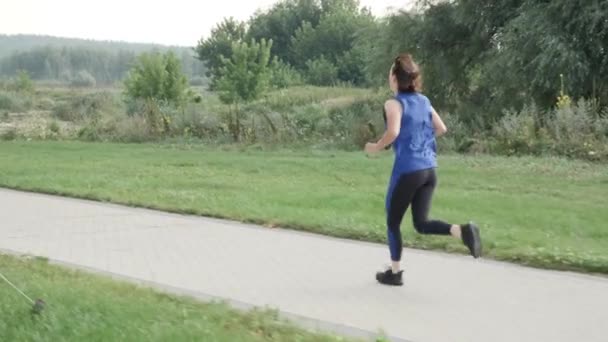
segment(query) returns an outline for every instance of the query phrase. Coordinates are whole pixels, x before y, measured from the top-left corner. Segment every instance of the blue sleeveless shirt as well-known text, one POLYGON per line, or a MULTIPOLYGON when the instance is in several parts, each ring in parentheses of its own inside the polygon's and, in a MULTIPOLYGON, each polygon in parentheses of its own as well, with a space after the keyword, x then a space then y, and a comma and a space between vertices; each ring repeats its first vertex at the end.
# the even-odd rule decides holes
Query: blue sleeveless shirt
POLYGON ((418 171, 437 167, 436 154, 436 144, 434 128, 432 120, 432 108, 429 99, 425 96, 419 93, 400 93, 394 98, 401 103, 403 109, 402 114, 400 132, 398 136, 393 143, 393 147, 395 154, 395 160, 392 175, 393 180, 404 174, 412 173, 418 171))

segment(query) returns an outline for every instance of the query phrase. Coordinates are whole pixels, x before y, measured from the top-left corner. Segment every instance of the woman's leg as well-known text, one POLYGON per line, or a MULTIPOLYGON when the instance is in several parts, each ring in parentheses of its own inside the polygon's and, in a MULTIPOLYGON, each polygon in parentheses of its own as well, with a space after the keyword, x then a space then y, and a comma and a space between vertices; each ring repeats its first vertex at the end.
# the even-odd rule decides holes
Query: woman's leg
POLYGON ((432 200, 432 196, 437 183, 437 177, 434 169, 432 170, 427 170, 427 180, 423 185, 419 187, 414 196, 411 203, 414 228, 421 234, 438 235, 451 235, 462 240, 464 244, 468 247, 472 255, 476 258, 481 256, 481 240, 479 230, 475 225, 471 223, 463 225, 456 225, 437 220, 429 220, 428 217, 430 211, 432 200))
POLYGON ((381 283, 389 285, 402 285, 402 273, 400 264, 403 246, 402 237, 400 227, 403 217, 419 186, 424 183, 424 177, 422 172, 415 172, 415 173, 399 176, 391 181, 386 201, 387 225, 387 229, 388 243, 392 262, 390 270, 376 274, 376 279, 381 283))
POLYGON ((403 218, 419 187, 424 184, 425 178, 424 172, 420 171, 400 176, 392 188, 387 197, 387 231, 389 247, 391 255, 392 262, 399 262, 401 259, 403 245, 400 226, 403 218))
POLYGON ((451 232, 459 233, 460 226, 456 225, 452 225, 442 221, 436 220, 429 220, 428 217, 432 202, 432 198, 437 182, 436 174, 434 170, 425 170, 426 182, 418 188, 412 200, 412 212, 413 224, 415 228, 420 234, 439 235, 447 235, 454 234, 451 232))

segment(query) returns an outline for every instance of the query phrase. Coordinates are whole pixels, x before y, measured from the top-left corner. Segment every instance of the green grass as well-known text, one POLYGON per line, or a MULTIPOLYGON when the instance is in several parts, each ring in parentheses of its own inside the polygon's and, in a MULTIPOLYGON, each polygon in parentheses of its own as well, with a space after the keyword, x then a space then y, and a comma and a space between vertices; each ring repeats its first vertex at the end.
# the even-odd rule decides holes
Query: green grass
POLYGON ((42 315, 34 317, 29 311, 31 306, 11 288, 0 280, 0 341, 230 341, 345 341, 344 338, 315 334, 297 328, 278 317, 276 312, 258 310, 246 312, 237 311, 221 303, 200 303, 192 299, 167 295, 148 289, 50 265, 44 261, 12 257, 0 255, 0 271, 34 298, 43 298, 48 304, 42 315))
MULTIPOLYGON (((96 144, 47 142, 11 142, 0 144, 0 186, 59 194, 193 214, 212 216, 310 231, 334 236, 380 242, 385 242, 384 198, 392 161, 390 154, 369 160, 360 153, 321 151, 267 151, 209 148, 197 146, 96 144)), ((608 172, 605 165, 551 158, 524 158, 445 156, 440 158, 439 181, 431 216, 459 224, 474 219, 482 228, 486 257, 549 268, 608 273, 608 239, 606 199, 608 192, 608 172)), ((441 237, 420 236, 414 232, 408 213, 402 228, 406 246, 464 253, 464 248, 456 241, 441 237)))

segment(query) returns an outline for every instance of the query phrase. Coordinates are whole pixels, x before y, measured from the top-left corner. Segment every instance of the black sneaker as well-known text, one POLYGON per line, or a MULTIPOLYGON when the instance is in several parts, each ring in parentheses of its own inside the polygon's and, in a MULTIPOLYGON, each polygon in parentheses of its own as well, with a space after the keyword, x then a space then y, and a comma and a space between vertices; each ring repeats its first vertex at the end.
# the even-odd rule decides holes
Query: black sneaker
POLYGON ((462 240, 465 246, 467 246, 471 254, 475 258, 480 258, 482 251, 482 246, 480 234, 479 229, 475 224, 471 223, 462 226, 462 240))
POLYGON ((380 283, 385 285, 396 286, 402 286, 403 284, 403 280, 402 278, 403 274, 403 270, 398 273, 393 273, 391 269, 386 270, 388 271, 382 272, 378 272, 376 275, 376 280, 380 283))

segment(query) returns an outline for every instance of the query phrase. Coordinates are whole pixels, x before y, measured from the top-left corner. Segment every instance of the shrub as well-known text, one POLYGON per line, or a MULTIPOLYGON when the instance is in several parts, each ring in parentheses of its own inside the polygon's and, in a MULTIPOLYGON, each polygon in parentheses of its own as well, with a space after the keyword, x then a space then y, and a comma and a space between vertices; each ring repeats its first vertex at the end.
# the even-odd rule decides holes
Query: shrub
POLYGON ((9 93, 4 91, 0 91, 0 109, 11 110, 15 107, 15 102, 13 96, 9 93))
POLYGON ((527 106, 519 112, 507 112, 499 121, 488 138, 491 152, 501 154, 511 155, 518 154, 550 154, 590 160, 608 160, 608 149, 607 145, 608 119, 598 112, 598 107, 591 101, 581 100, 575 103, 566 102, 562 101, 560 106, 546 113, 541 112, 534 106, 527 106))
POLYGON ((84 120, 97 120, 104 114, 109 114, 118 110, 119 104, 113 94, 105 92, 95 93, 75 97, 64 102, 58 103, 53 110, 53 115, 59 119, 65 121, 69 121, 78 122, 84 120))
POLYGON ((597 105, 591 101, 585 100, 579 100, 577 103, 557 107, 548 118, 546 125, 546 129, 552 140, 552 149, 554 153, 571 157, 595 160, 606 159, 608 156, 608 148, 606 148, 608 127, 608 120, 604 116, 600 114, 597 105))
POLYGON ((292 139, 301 141, 302 140, 308 141, 321 135, 319 130, 321 121, 328 116, 328 114, 325 108, 318 104, 311 104, 309 105, 295 108, 291 111, 283 116, 285 128, 289 135, 292 139))
POLYGON ((590 101, 581 100, 574 104, 563 106, 559 106, 552 112, 547 123, 547 128, 554 139, 558 140, 571 142, 577 140, 582 136, 594 134, 594 123, 598 118, 599 115, 593 105, 590 101))
POLYGON ((17 131, 15 128, 11 128, 1 134, 0 135, 0 140, 9 141, 15 140, 18 136, 17 131))
POLYGON ((0 91, 0 110, 6 110, 12 112, 24 112, 28 110, 32 107, 32 97, 28 94, 15 92, 15 91, 0 91))
POLYGON ((128 99, 154 99, 158 101, 164 101, 176 105, 181 105, 186 98, 188 87, 188 81, 181 68, 181 63, 172 51, 164 54, 154 53, 144 53, 139 56, 136 63, 128 75, 124 82, 125 88, 125 93, 128 99))
POLYGON ((150 127, 146 123, 145 119, 140 116, 134 116, 132 117, 127 117, 115 124, 115 128, 112 133, 111 139, 115 141, 131 143, 141 143, 155 140, 157 137, 154 133, 150 131, 150 127))
POLYGON ((79 119, 80 119, 80 115, 75 113, 70 103, 65 102, 61 102, 57 104, 53 108, 52 112, 53 116, 61 120, 66 121, 75 121, 79 119))
POLYGON ((444 136, 438 139, 438 150, 441 152, 458 152, 462 153, 473 152, 479 144, 478 138, 473 137, 472 130, 468 129, 464 123, 460 120, 458 116, 450 113, 440 113, 441 116, 448 129, 448 133, 444 136))
POLYGON ((344 106, 337 106, 330 110, 329 116, 334 131, 333 136, 339 143, 342 146, 350 149, 355 147, 360 148, 370 141, 380 137, 384 133, 383 106, 386 97, 381 94, 376 94, 353 101, 344 106))
POLYGON ((492 135, 494 142, 494 151, 501 154, 513 155, 516 154, 538 154, 542 152, 541 138, 537 133, 537 123, 538 111, 535 105, 525 107, 519 112, 509 111, 505 112, 504 116, 498 121, 493 130, 492 135))
POLYGON ((48 127, 50 131, 51 132, 55 134, 59 134, 60 132, 60 128, 57 122, 56 121, 52 121, 49 123, 49 127, 48 127))
POLYGON ((50 110, 52 111, 56 106, 56 104, 54 100, 48 97, 42 97, 44 98, 37 99, 35 105, 37 109, 42 110, 50 110))
POLYGON ((92 87, 96 86, 96 81, 95 77, 85 70, 81 70, 74 76, 73 76, 70 82, 71 85, 77 87, 92 87))
POLYGON ((90 125, 86 125, 79 130, 77 134, 78 139, 85 141, 101 141, 102 134, 100 132, 99 127, 98 127, 94 124, 88 124, 90 125))
POLYGON ((27 71, 19 70, 16 77, 14 78, 9 86, 10 90, 17 92, 26 93, 30 93, 34 91, 34 84, 29 75, 27 71))
POLYGON ((319 86, 328 86, 336 84, 338 80, 338 68, 331 62, 322 56, 314 60, 310 60, 306 62, 306 75, 308 83, 319 86))
POLYGON ((184 111, 176 115, 174 122, 174 129, 176 134, 188 137, 194 137, 207 140, 218 138, 225 134, 227 130, 219 114, 205 111, 201 106, 191 104, 186 107, 184 111))
POLYGON ((302 76, 297 70, 290 65, 283 62, 275 58, 271 64, 271 77, 270 82, 271 86, 278 89, 282 89, 291 87, 303 84, 302 76))

